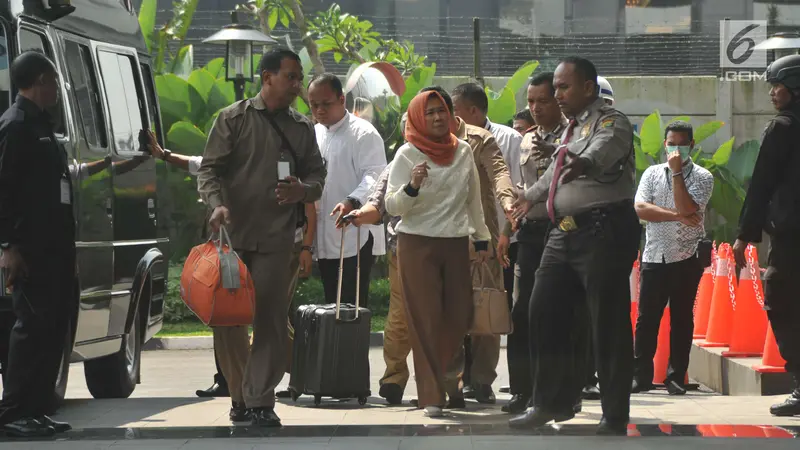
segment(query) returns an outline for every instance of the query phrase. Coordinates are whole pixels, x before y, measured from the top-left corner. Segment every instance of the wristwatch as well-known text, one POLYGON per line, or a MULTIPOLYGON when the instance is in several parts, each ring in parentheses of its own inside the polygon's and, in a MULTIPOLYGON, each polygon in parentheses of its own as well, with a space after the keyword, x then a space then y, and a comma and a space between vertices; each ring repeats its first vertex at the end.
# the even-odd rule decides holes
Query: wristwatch
POLYGON ((167 161, 167 160, 170 156, 172 152, 171 151, 167 149, 163 149, 163 155, 161 158, 162 160, 167 161))
POLYGON ((301 251, 308 251, 309 253, 313 255, 313 250, 312 246, 302 246, 301 251))
POLYGON ((352 206, 354 210, 356 209, 360 209, 362 205, 360 201, 358 199, 351 197, 347 197, 346 200, 351 203, 352 206))

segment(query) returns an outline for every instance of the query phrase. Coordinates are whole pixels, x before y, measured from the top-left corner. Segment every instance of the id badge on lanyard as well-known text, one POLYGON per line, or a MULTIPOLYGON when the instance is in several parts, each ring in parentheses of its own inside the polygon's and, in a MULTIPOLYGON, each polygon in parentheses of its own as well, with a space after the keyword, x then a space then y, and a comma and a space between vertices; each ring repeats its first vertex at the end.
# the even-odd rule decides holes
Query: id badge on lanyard
POLYGON ((71 205, 71 190, 69 180, 63 177, 62 177, 60 181, 60 200, 61 204, 66 205, 71 205))

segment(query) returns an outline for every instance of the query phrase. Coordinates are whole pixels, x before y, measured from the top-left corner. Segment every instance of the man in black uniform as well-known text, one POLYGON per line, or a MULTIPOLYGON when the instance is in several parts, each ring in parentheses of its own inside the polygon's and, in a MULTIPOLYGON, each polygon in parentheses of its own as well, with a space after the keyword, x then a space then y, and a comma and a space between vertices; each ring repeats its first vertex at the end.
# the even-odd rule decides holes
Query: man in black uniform
POLYGON ((0 118, 0 245, 3 251, 3 266, 8 274, 7 284, 12 290, 13 307, 16 319, 10 338, 7 370, 2 401, 0 405, 0 421, 8 434, 23 437, 46 436, 69 430, 69 424, 56 422, 45 415, 51 406, 70 316, 75 303, 75 229, 72 187, 66 153, 56 140, 47 109, 59 104, 59 82, 55 65, 45 56, 36 52, 25 52, 16 58, 10 67, 11 81, 19 92, 15 102, 0 118))
POLYGON ((766 127, 751 183, 740 216, 738 240, 734 243, 734 256, 739 267, 746 267, 746 248, 749 243, 761 242, 763 230, 770 234, 770 250, 765 278, 765 308, 775 336, 781 356, 786 360, 785 369, 794 376, 795 388, 792 396, 783 403, 772 406, 770 412, 776 416, 789 416, 800 415, 800 302, 797 297, 797 291, 800 286, 797 275, 800 270, 797 254, 800 249, 800 179, 797 175, 800 171, 800 80, 800 55, 790 55, 778 59, 769 66, 766 74, 767 80, 772 86, 770 93, 771 101, 778 113, 766 127))

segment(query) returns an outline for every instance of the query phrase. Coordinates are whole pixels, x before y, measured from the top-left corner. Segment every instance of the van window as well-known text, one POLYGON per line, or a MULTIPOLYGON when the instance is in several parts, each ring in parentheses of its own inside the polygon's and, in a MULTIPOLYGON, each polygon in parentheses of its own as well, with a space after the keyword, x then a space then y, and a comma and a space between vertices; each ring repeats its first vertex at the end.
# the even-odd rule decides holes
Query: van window
POLYGON ((10 91, 11 81, 10 83, 9 62, 9 56, 7 39, 5 27, 3 23, 0 23, 0 115, 8 109, 11 103, 10 91))
MULTIPOLYGON (((37 51, 45 55, 53 61, 55 61, 52 49, 49 44, 44 34, 25 28, 20 28, 19 33, 19 39, 20 53, 32 50, 37 51)), ((54 124, 53 132, 57 135, 66 135, 63 108, 63 99, 60 99, 58 104, 48 109, 54 124)))
POLYGON ((157 114, 156 111, 156 96, 155 89, 153 85, 153 79, 151 70, 149 64, 142 63, 140 66, 143 78, 145 89, 147 95, 148 113, 150 120, 150 124, 151 130, 156 134, 157 138, 161 136, 161 132, 157 114))
POLYGON ((143 127, 144 117, 139 98, 139 85, 135 71, 136 66, 133 59, 129 56, 100 50, 98 56, 103 85, 108 103, 109 112, 113 137, 118 153, 129 153, 138 152, 138 133, 143 127))
POLYGON ((76 100, 86 140, 90 146, 106 148, 107 140, 105 127, 91 53, 90 47, 65 39, 65 58, 71 84, 76 100))

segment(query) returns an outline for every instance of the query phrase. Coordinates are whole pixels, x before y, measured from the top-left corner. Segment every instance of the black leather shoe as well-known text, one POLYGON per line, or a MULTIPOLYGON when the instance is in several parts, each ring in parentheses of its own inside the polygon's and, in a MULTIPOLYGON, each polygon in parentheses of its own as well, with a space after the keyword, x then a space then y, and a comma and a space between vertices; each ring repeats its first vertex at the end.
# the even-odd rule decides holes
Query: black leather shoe
POLYGON ((456 396, 454 397, 450 397, 446 405, 445 404, 445 409, 466 409, 466 404, 464 396, 456 396))
POLYGON ((251 411, 251 421, 253 426, 268 427, 282 427, 280 419, 275 412, 273 408, 253 408, 251 411))
POLYGON ((628 421, 623 421, 609 420, 604 417, 601 420, 596 432, 597 435, 604 436, 627 436, 627 431, 628 421))
POLYGON ((54 428, 43 424, 37 420, 32 418, 24 418, 4 425, 3 428, 7 436, 23 438, 49 437, 54 436, 56 432, 54 428))
POLYGON ((637 380, 633 380, 631 392, 635 394, 638 393, 646 392, 650 390, 654 389, 654 385, 651 383, 646 383, 648 384, 641 383, 637 380))
POLYGON ((531 407, 523 414, 509 420, 509 427, 516 429, 532 429, 541 427, 552 421, 557 423, 566 421, 574 418, 574 414, 571 411, 567 413, 557 413, 545 411, 539 408, 531 407))
POLYGON ((795 393, 785 401, 782 403, 774 405, 770 407, 770 413, 775 416, 782 417, 787 417, 800 415, 800 391, 795 391, 795 393))
POLYGON ((283 389, 285 390, 276 391, 276 395, 275 393, 276 398, 282 399, 291 398, 291 392, 287 389, 283 389))
POLYGON ((244 404, 232 402, 232 406, 229 413, 229 417, 232 422, 244 422, 250 420, 250 411, 246 408, 244 404))
POLYGON ((682 385, 673 380, 666 381, 666 387, 669 395, 677 396, 682 395, 686 395, 687 391, 682 385))
POLYGON ((71 430, 72 428, 68 423, 64 422, 58 422, 45 415, 38 418, 37 417, 37 421, 46 426, 50 426, 54 429, 56 433, 63 433, 71 430))
POLYGON ((463 393, 465 398, 475 399, 475 390, 472 386, 465 383, 463 387, 463 393))
POLYGON ((513 414, 522 414, 526 410, 529 405, 531 397, 519 394, 515 394, 508 403, 501 408, 502 412, 513 414))
POLYGON ((600 391, 598 387, 593 385, 589 385, 584 387, 581 394, 581 398, 584 400, 601 400, 601 395, 600 391))
POLYGON ((505 393, 507 394, 511 392, 511 390, 510 386, 502 386, 499 390, 500 393, 505 393))
POLYGON ((573 413, 576 414, 580 414, 582 411, 582 400, 578 400, 573 407, 573 413))
POLYGON ((400 385, 393 383, 388 383, 380 386, 379 395, 386 400, 389 405, 401 405, 403 396, 403 389, 400 385))
POLYGON ((475 399, 482 404, 496 404, 496 397, 494 391, 490 385, 478 385, 474 390, 475 399))
POLYGON ((202 398, 221 397, 229 397, 230 395, 229 390, 227 385, 220 385, 219 383, 215 382, 212 386, 205 390, 197 390, 196 393, 197 396, 202 398))

